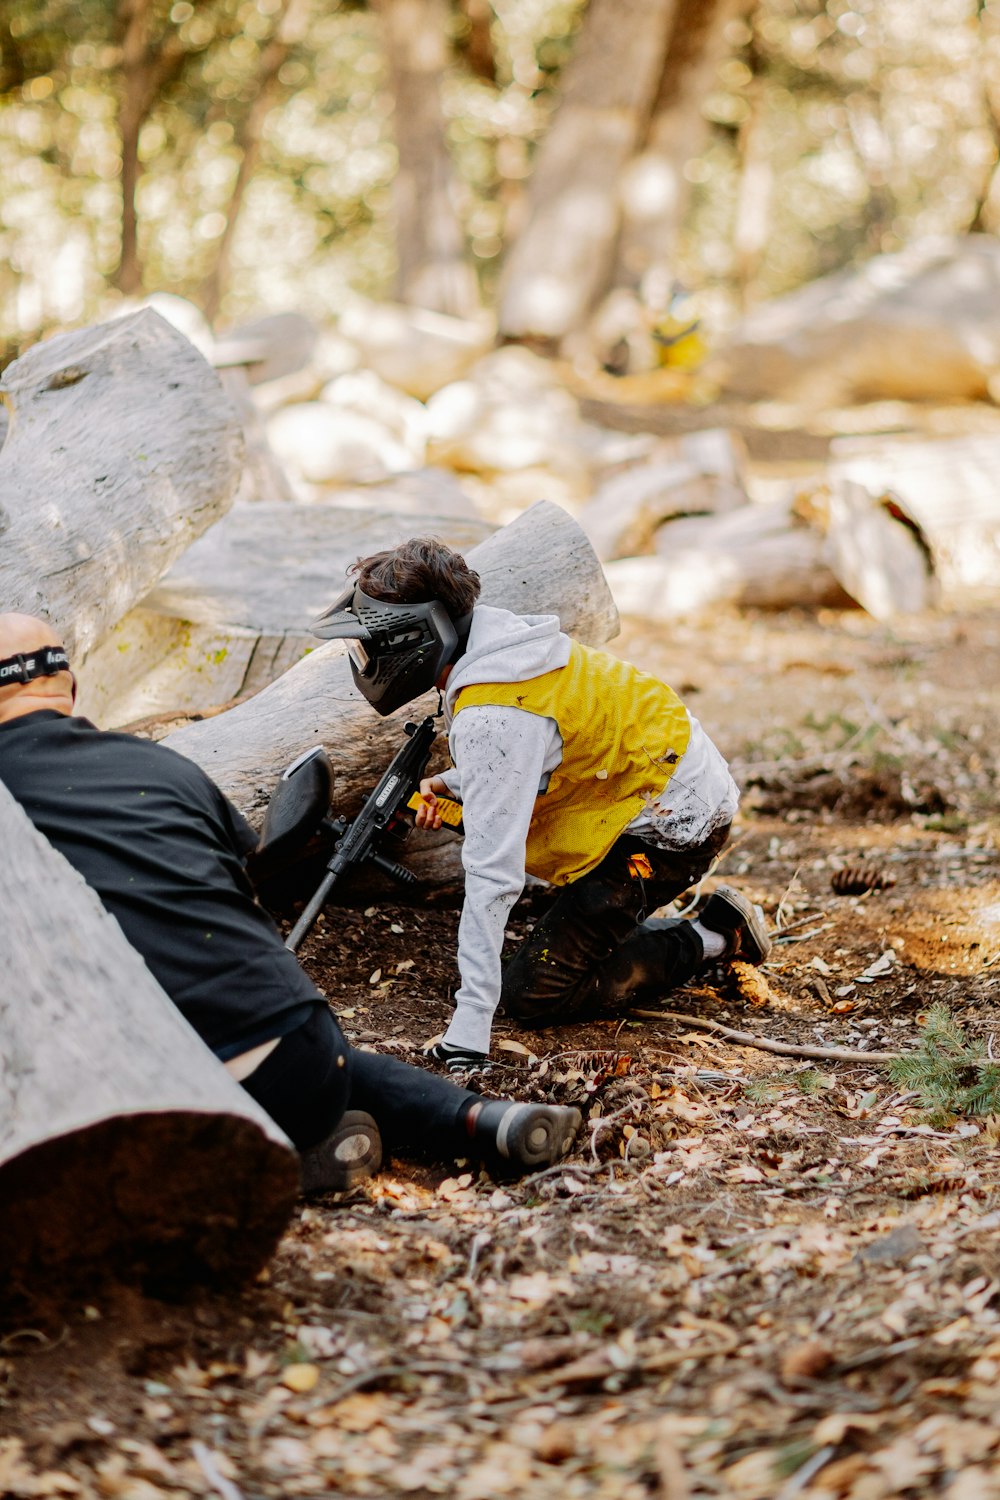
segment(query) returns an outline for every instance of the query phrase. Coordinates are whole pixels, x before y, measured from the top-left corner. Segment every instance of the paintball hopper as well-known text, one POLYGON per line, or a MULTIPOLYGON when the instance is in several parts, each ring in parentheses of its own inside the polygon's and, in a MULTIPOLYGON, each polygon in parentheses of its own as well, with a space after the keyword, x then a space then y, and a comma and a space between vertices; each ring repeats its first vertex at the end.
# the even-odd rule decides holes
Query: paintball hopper
POLYGON ((322 746, 317 746, 302 754, 283 772, 270 799, 256 853, 275 860, 282 860, 301 847, 321 826, 332 801, 334 781, 332 764, 322 746))

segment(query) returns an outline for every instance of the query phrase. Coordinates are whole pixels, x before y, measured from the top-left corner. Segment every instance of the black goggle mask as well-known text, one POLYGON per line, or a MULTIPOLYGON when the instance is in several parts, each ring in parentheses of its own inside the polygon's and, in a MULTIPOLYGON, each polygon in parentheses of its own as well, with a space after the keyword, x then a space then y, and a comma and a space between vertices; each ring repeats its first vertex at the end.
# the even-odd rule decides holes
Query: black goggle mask
POLYGON ((27 653, 17 653, 0 661, 0 688, 14 684, 23 685, 38 678, 52 676, 64 671, 69 672, 73 682, 73 696, 75 701, 76 691, 76 679, 71 669, 68 655, 64 649, 55 647, 41 647, 27 653))
POLYGON ((355 683, 365 698, 384 717, 433 688, 443 669, 463 652, 471 622, 471 612, 455 621, 438 600, 403 605, 375 599, 353 584, 311 625, 312 632, 324 639, 345 639, 355 683))

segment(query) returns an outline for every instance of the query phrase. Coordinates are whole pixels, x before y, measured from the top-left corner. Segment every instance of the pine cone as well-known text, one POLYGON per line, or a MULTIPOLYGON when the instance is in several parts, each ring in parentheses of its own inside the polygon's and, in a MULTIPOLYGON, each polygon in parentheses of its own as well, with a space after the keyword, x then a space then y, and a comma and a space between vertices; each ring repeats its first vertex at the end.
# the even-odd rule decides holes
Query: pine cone
POLYGON ((881 891, 889 889, 895 885, 895 876, 871 864, 847 865, 832 876, 831 886, 836 895, 847 896, 861 895, 869 891, 881 891))

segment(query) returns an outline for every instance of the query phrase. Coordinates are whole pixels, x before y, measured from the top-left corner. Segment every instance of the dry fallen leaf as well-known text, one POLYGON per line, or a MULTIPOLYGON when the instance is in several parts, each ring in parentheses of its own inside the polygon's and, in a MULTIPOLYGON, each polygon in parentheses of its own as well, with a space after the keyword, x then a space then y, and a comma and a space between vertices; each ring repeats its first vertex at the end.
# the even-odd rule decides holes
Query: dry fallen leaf
POLYGON ((532 1062, 537 1062, 537 1056, 526 1046, 516 1041, 504 1039, 497 1042, 496 1045, 497 1050, 504 1051, 527 1058, 532 1062))
POLYGON ((288 1365, 281 1375, 281 1383, 288 1389, 299 1394, 305 1393, 314 1389, 320 1380, 320 1370, 315 1364, 304 1362, 288 1365))
POLYGON ((782 1357, 780 1370, 781 1378, 784 1382, 813 1378, 823 1373, 833 1361, 833 1350, 824 1340, 814 1339, 790 1347, 782 1357))

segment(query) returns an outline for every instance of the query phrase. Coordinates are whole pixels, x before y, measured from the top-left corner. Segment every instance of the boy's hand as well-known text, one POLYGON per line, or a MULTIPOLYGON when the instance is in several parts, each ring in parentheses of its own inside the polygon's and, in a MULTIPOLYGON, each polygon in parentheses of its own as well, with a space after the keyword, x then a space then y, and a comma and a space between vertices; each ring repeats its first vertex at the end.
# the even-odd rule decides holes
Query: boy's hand
POLYGON ((437 807, 438 796, 447 795, 448 787, 442 778, 436 776, 423 778, 420 782, 419 789, 423 801, 415 811, 414 822, 416 827, 424 829, 439 829, 442 825, 442 819, 437 807))

